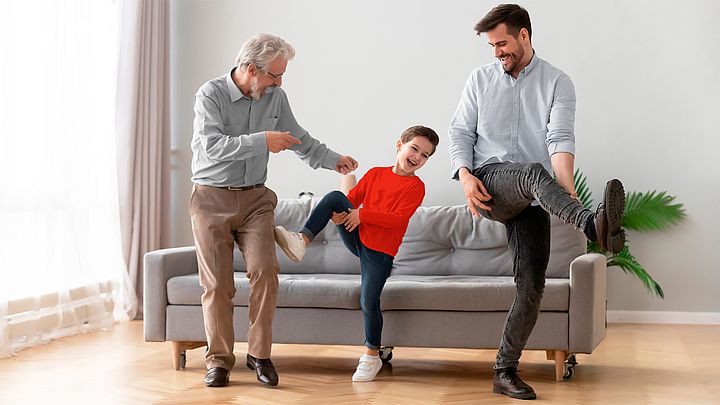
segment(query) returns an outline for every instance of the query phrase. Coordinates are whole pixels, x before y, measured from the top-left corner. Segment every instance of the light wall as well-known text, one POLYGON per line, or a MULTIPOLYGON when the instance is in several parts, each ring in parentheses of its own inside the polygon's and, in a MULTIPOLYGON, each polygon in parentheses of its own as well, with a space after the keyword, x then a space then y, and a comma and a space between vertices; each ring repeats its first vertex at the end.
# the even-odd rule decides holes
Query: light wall
MULTIPOLYGON (((617 310, 720 312, 720 217, 716 208, 720 202, 720 169, 716 159, 720 145, 719 58, 720 31, 716 27, 720 5, 714 1, 579 1, 523 2, 533 20, 533 44, 538 56, 567 72, 575 83, 578 98, 576 122, 576 166, 583 168, 597 202, 606 179, 620 177, 629 191, 667 190, 686 206, 688 219, 664 233, 629 234, 633 253, 665 289, 666 300, 653 299, 637 281, 616 268, 608 269, 608 309, 617 310)), ((394 141, 404 128, 419 123, 433 128, 442 136, 439 150, 419 173, 427 186, 425 205, 463 204, 460 186, 450 179, 447 128, 466 78, 475 67, 492 61, 491 47, 474 33, 473 26, 497 2, 491 1, 291 1, 200 1, 178 0, 172 2, 172 189, 171 226, 164 233, 171 246, 193 244, 187 209, 189 201, 193 94, 203 82, 228 72, 243 41, 260 31, 278 34, 293 44, 298 52, 284 76, 284 86, 299 123, 338 152, 350 154, 360 161, 359 176, 372 166, 389 165, 394 161, 394 141)), ((311 170, 289 151, 271 157, 267 184, 282 197, 292 198, 304 189, 321 196, 339 185, 337 173, 311 170)))

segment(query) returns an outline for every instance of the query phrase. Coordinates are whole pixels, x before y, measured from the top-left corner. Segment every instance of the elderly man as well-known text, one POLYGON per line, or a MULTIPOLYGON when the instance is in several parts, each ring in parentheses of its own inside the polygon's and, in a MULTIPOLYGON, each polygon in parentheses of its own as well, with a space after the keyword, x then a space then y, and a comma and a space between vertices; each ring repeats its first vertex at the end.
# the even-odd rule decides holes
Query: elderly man
POLYGON ((277 297, 279 265, 275 254, 274 229, 274 208, 277 202, 277 195, 265 185, 269 153, 278 153, 289 148, 312 168, 322 167, 346 174, 357 168, 357 162, 349 156, 341 156, 314 138, 298 124, 291 110, 287 96, 281 87, 288 61, 294 57, 295 50, 283 39, 273 35, 261 34, 247 41, 238 54, 235 67, 227 74, 207 82, 200 87, 194 98, 194 117, 192 175, 193 186, 190 211, 199 267, 200 283, 204 290, 202 304, 208 348, 206 355, 207 372, 204 383, 212 388, 228 385, 230 371, 234 365, 233 299, 235 292, 233 272, 233 247, 236 242, 245 260, 250 286, 247 366, 256 372, 258 381, 265 386, 276 386, 279 378, 270 359, 272 340, 272 325, 277 297))

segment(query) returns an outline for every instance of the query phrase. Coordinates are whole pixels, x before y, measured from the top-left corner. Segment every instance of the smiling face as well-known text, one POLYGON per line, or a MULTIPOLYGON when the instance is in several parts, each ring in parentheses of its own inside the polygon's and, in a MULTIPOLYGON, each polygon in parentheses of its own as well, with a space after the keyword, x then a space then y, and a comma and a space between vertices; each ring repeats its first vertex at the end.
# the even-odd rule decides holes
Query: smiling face
POLYGON ((393 172, 402 176, 409 176, 414 175, 415 171, 421 168, 427 161, 434 151, 434 146, 429 139, 423 136, 416 136, 404 143, 399 139, 396 145, 398 151, 395 164, 393 168, 393 172))
POLYGON ((504 23, 500 23, 493 29, 487 32, 488 43, 494 48, 494 56, 499 59, 503 67, 504 71, 516 78, 519 73, 528 65, 532 56, 532 48, 530 44, 528 32, 524 28, 519 30, 518 34, 514 36, 508 32, 508 26, 504 23))

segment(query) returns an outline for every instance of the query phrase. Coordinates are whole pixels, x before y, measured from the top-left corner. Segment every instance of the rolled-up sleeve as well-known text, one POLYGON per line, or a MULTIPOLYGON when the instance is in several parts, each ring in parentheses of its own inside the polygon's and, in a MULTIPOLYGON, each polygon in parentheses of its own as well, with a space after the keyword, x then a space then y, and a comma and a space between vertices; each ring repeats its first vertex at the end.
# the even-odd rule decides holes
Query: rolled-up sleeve
POLYGON ((575 89, 571 79, 565 74, 561 74, 555 84, 555 88, 552 106, 550 113, 546 143, 549 155, 561 152, 575 154, 575 140, 574 127, 576 104, 576 100, 575 89))
POLYGON ((474 146, 477 141, 477 124, 478 116, 477 93, 477 82, 475 72, 467 79, 458 105, 449 128, 449 151, 451 163, 452 178, 457 180, 459 177, 459 170, 463 167, 473 170, 473 156, 474 146))

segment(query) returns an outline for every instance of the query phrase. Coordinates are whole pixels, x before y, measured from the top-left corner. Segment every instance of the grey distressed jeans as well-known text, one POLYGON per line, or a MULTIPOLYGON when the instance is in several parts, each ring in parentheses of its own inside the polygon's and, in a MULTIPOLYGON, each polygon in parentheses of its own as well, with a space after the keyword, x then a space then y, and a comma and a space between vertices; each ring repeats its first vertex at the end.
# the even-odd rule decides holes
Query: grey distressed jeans
POLYGON ((513 256, 513 272, 516 285, 516 295, 505 324, 495 365, 496 369, 518 366, 521 354, 534 327, 538 317, 545 283, 545 276, 550 254, 550 214, 555 215, 563 221, 583 230, 588 222, 594 219, 595 213, 585 208, 564 190, 539 163, 498 163, 487 165, 475 170, 473 174, 482 181, 492 199, 485 204, 492 208, 492 211, 479 210, 482 216, 502 223, 506 226, 509 248, 513 256), (541 206, 531 206, 532 201, 537 201, 541 206))

